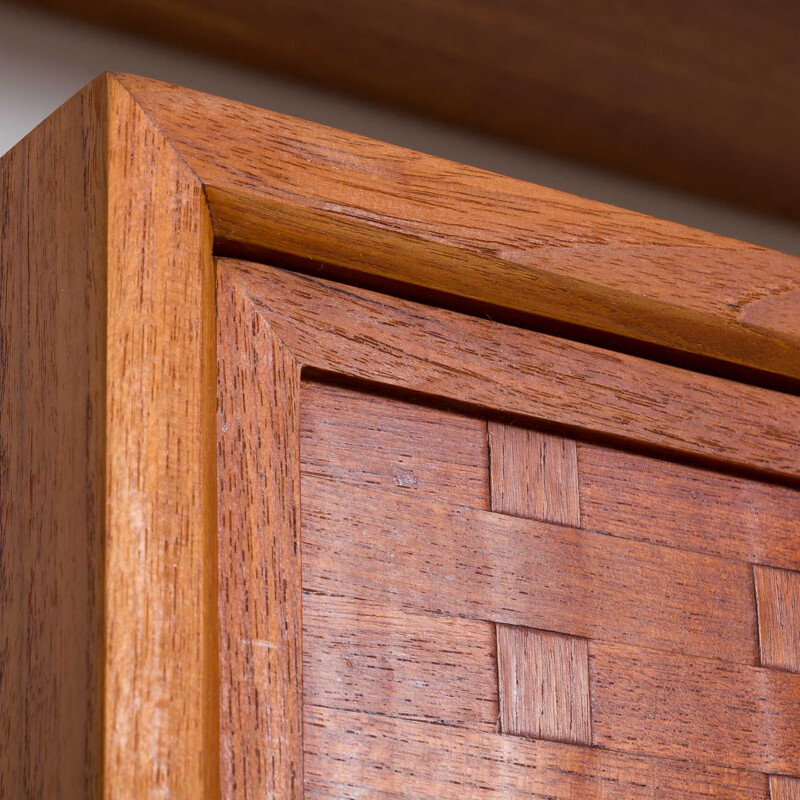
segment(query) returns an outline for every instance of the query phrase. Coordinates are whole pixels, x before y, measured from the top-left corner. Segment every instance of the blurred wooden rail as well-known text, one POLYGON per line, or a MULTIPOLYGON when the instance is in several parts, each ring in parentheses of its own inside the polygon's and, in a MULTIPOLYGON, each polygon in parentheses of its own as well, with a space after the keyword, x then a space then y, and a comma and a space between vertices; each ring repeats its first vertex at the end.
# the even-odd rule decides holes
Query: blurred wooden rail
POLYGON ((351 0, 329 4, 313 0, 274 0, 266 4, 243 0, 33 0, 36 5, 363 96, 512 138, 521 142, 780 215, 800 218, 800 149, 800 48, 800 4, 774 1, 765 6, 744 1, 604 3, 581 0, 569 3, 472 0, 400 0, 380 4, 351 0))

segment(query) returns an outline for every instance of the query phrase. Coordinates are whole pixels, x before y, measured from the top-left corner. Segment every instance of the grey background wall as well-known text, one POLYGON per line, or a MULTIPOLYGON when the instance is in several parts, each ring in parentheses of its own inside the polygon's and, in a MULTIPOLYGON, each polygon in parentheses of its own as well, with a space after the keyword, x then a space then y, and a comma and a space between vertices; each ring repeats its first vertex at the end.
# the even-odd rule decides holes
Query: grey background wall
POLYGON ((794 223, 772 219, 615 174, 372 105, 311 87, 87 26, 0 2, 0 154, 7 150, 79 88, 106 69, 141 74, 286 113, 566 191, 792 253, 800 254, 800 226, 794 223))

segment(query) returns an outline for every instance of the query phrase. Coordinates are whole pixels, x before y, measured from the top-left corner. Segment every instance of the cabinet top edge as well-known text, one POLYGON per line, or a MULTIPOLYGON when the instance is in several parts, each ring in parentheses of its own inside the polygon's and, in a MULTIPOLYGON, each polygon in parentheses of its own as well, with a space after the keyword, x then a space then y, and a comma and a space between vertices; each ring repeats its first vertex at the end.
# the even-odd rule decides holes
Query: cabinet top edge
MULTIPOLYGON (((120 73, 104 73, 75 96, 104 94, 108 120, 134 102, 200 183, 208 206, 216 255, 244 257, 326 274, 400 294, 426 293, 440 304, 506 315, 538 326, 543 322, 597 336, 611 348, 639 350, 660 359, 693 363, 796 392, 800 377, 800 258, 381 142, 256 107, 149 79, 120 73), (129 103, 114 102, 121 93, 129 103)), ((107 151, 125 144, 112 140, 119 125, 107 125, 107 151)), ((130 153, 130 159, 147 158, 147 153, 130 153)))

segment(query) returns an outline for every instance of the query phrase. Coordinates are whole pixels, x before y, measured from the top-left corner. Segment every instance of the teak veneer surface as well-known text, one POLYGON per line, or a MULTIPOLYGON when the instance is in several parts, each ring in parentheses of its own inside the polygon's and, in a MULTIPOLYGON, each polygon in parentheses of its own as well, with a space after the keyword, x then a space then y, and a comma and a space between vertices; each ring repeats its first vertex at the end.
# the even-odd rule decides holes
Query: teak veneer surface
POLYGON ((457 503, 483 509, 489 509, 488 447, 485 422, 477 418, 389 398, 378 404, 369 394, 339 386, 333 387, 322 383, 304 382, 303 387, 304 422, 300 432, 306 474, 335 480, 338 485, 377 486, 394 491, 405 497, 409 495, 457 503))
POLYGON ((453 729, 423 723, 314 707, 307 711, 306 739, 309 757, 306 788, 308 800, 339 800, 363 793, 381 800, 410 800, 421 797, 451 800, 463 800, 464 796, 478 800, 538 798, 545 800, 671 800, 675 798, 698 800, 766 800, 768 793, 765 775, 658 758, 648 758, 561 743, 453 729))
POLYGON ((309 704, 418 720, 453 727, 494 732, 497 728, 498 708, 495 631, 490 622, 411 613, 393 605, 320 594, 312 590, 305 593, 303 599, 304 641, 304 696, 309 704))
POLYGON ((798 800, 800 797, 800 780, 786 776, 772 775, 769 783, 771 800, 798 800))
POLYGON ((754 565, 754 574, 759 620, 760 661, 762 665, 800 673, 800 572, 754 565))
POLYGON ((797 543, 800 532, 800 494, 794 489, 636 454, 582 443, 578 447, 578 456, 582 523, 585 528, 698 552, 705 552, 745 561, 800 570, 800 550, 797 543))
POLYGON ((491 510, 513 515, 580 527, 580 504, 576 445, 574 440, 500 423, 489 423, 488 440, 490 456, 491 510))
POLYGON ((588 643, 586 639, 547 631, 529 630, 519 626, 496 625, 500 733, 587 745, 592 744, 588 664, 588 643))
POLYGON ((503 796, 756 797, 792 791, 800 771, 795 634, 800 401, 783 380, 800 378, 800 355, 792 310, 798 260, 173 87, 130 77, 104 76, 80 93, 0 161, 0 521, 0 669, 0 795, 11 797, 99 797, 274 798, 503 796), (499 680, 498 626, 511 626, 511 640, 533 643, 539 666, 522 681, 499 680), (572 745, 527 736, 563 737, 559 709, 586 709, 586 677, 591 719, 572 745), (531 685, 549 726, 495 729, 502 707, 510 725, 530 711, 531 685), (279 267, 229 258, 232 252, 274 257, 279 267), (438 770, 420 755, 440 751, 438 770), (696 355, 712 373, 691 371, 696 355))
POLYGON ((771 773, 787 773, 800 777, 800 682, 797 675, 783 671, 732 664, 718 658, 696 659, 676 654, 637 649, 601 642, 591 642, 589 651, 594 741, 601 746, 662 757, 686 759, 771 773))
POLYGON ((405 607, 436 613, 495 621, 699 655, 714 654, 733 662, 757 664, 757 630, 752 571, 746 564, 498 514, 349 487, 309 479, 304 482, 303 555, 307 589, 338 595, 353 590, 359 597, 398 602, 405 607))

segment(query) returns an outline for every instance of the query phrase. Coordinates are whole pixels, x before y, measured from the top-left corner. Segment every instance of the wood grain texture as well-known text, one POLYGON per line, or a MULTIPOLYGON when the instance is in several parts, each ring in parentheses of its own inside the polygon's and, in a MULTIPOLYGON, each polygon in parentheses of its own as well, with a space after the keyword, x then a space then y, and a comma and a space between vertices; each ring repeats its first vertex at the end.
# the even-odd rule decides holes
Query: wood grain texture
POLYGON ((295 360, 224 272, 218 276, 218 431, 220 619, 222 795, 226 798, 274 798, 278 800, 301 800, 303 783, 301 566, 299 516, 300 505, 299 368, 295 360))
POLYGON ((0 487, 3 491, 0 506, 0 604, 4 611, 0 618, 0 702, 3 713, 0 731, 0 793, 3 797, 22 794, 25 767, 20 730, 24 730, 24 702, 22 692, 23 661, 20 645, 23 639, 23 574, 22 565, 24 513, 20 504, 8 502, 10 497, 24 497, 24 473, 22 462, 24 419, 24 406, 22 402, 22 349, 19 345, 22 322, 21 316, 23 296, 27 294, 22 268, 11 266, 12 253, 18 250, 23 226, 22 175, 23 144, 19 144, 0 160, 0 193, 6 210, 0 219, 0 487))
MULTIPOLYGON (((588 642, 590 673, 593 745, 618 753, 662 759, 678 759, 702 776, 705 766, 733 767, 751 771, 793 772, 799 756, 797 731, 800 678, 789 673, 731 664, 715 658, 684 657, 662 652, 592 640, 588 642)), ((396 597, 390 604, 350 600, 332 601, 369 614, 366 632, 343 633, 347 621, 358 624, 352 614, 329 636, 323 629, 323 620, 315 615, 307 628, 318 627, 314 642, 330 641, 318 655, 309 641, 308 664, 335 655, 335 664, 325 674, 330 685, 342 679, 355 690, 337 698, 337 688, 323 689, 316 676, 305 713, 307 735, 309 718, 324 706, 337 706, 347 711, 369 711, 387 718, 419 719, 424 713, 432 723, 440 719, 446 703, 436 704, 453 693, 453 687, 474 680, 479 687, 503 674, 502 661, 497 670, 485 645, 485 632, 471 622, 406 612, 397 606, 402 600, 396 597), (468 653, 468 658, 454 658, 444 670, 419 669, 433 654, 468 653), (382 649, 374 640, 384 610, 391 608, 391 626, 386 628, 382 649), (352 640, 363 635, 367 650, 350 665, 352 640), (367 662, 375 660, 371 675, 363 674, 367 662), (413 642, 414 631, 420 635, 421 644, 413 642), (417 682, 424 675, 424 689, 417 682)), ((457 730, 485 731, 493 704, 479 692, 474 700, 475 719, 451 719, 454 742, 462 735, 457 730)), ((331 602, 331 598, 316 596, 317 609, 331 602)), ((503 658, 503 645, 498 637, 498 657, 503 658)), ((321 677, 321 663, 311 667, 321 677)), ((486 617, 491 618, 494 610, 487 608, 486 617)), ((313 747, 307 736, 306 747, 313 747)))
POLYGON ((517 516, 580 527, 580 504, 576 445, 575 441, 529 429, 490 421, 488 427, 490 462, 491 511, 517 516))
POLYGON ((498 701, 494 626, 487 622, 409 613, 387 603, 378 604, 347 597, 335 597, 309 592, 303 597, 304 699, 306 704, 393 716, 444 725, 492 732, 497 729, 498 701))
POLYGON ((757 664, 757 637, 752 573, 749 565, 488 512, 307 478, 303 480, 304 585, 307 590, 398 604, 410 610, 481 619, 701 655, 712 655, 747 664, 757 664))
POLYGON ((2 402, 12 406, 2 437, 3 575, 7 561, 18 599, 11 601, 13 636, 1 641, 16 657, 3 661, 3 727, 10 740, 3 748, 2 783, 7 797, 218 796, 217 747, 215 569, 213 542, 213 347, 213 295, 210 223, 200 183, 118 81, 104 76, 82 92, 21 143, 3 165, 3 355, 14 363, 3 375, 2 402))
MULTIPOLYGON (((664 344, 662 329, 702 344, 704 354, 793 375, 794 331, 784 337, 796 262, 652 222, 574 204, 500 180, 487 196, 481 173, 454 171, 441 187, 470 201, 454 208, 430 194, 428 216, 421 184, 454 168, 376 145, 317 130, 318 140, 298 146, 290 124, 165 88, 109 76, 90 87, 2 162, 0 450, 0 599, 11 612, 0 621, 1 785, 7 796, 40 796, 303 797, 302 595, 328 594, 356 628, 312 627, 326 662, 310 661, 324 685, 314 695, 347 705, 325 678, 358 634, 377 657, 377 623, 398 626, 380 681, 365 668, 349 686, 376 684, 402 715, 412 686, 433 686, 438 651, 450 633, 463 635, 438 697, 402 723, 442 729, 464 723, 474 702, 479 726, 494 712, 492 689, 453 703, 461 665, 475 686, 498 686, 484 635, 489 623, 521 625, 589 638, 594 745, 629 751, 613 772, 643 755, 702 761, 695 786, 716 793, 708 765, 800 777, 800 675, 754 665, 758 649, 753 568, 763 552, 791 560, 790 504, 773 550, 755 535, 748 551, 741 531, 732 538, 732 559, 468 507, 487 502, 488 454, 482 414, 571 436, 582 434, 793 485, 799 478, 800 399, 368 291, 229 259, 212 262, 213 241, 313 258, 330 245, 334 263, 373 278, 387 276, 366 263, 431 264, 432 273, 405 282, 499 305, 505 293, 557 302, 554 318, 664 344), (713 260, 684 262, 711 287, 688 298, 684 285, 641 293, 631 260, 606 282, 587 283, 569 267, 511 268, 528 243, 569 250, 597 217, 616 244, 581 261, 581 276, 619 249, 658 240, 670 265, 688 248, 713 260), (302 371, 360 385, 352 407, 327 394, 331 420, 315 422, 320 443, 336 414, 346 422, 309 464, 321 473, 300 478, 300 376, 302 371), (358 470, 340 454, 362 431, 349 418, 368 387, 428 401, 432 408, 410 410, 407 401, 370 397, 372 413, 383 403, 404 421, 391 431, 379 420, 374 434, 397 464, 358 470), (744 281, 759 330, 741 327, 728 290, 763 267, 763 291, 744 281), (219 123, 238 115, 232 163, 203 151, 219 123), (283 164, 254 134, 254 118, 270 136, 282 130, 283 164), (432 478, 460 503, 412 491, 432 478), (495 208, 476 234, 464 220, 479 206, 495 208), (225 213, 239 213, 240 240, 227 239, 225 213), (449 268, 463 263, 468 280, 451 291, 449 268), (183 110, 183 131, 206 161, 173 135, 183 110), (300 575, 300 492, 307 560, 300 575), (505 270, 528 277, 499 292, 505 270), (733 254, 744 259, 723 272, 712 264, 733 254), (204 133, 194 126, 198 109, 208 110, 204 133), (377 615, 354 609, 348 602, 380 607, 377 615), (421 629, 400 635, 408 615, 421 629)), ((452 733, 456 755, 481 746, 522 759, 546 758, 485 730, 452 733)), ((527 767, 504 761, 498 786, 530 781, 527 767)), ((763 788, 731 776, 736 791, 763 788)), ((659 263, 647 246, 636 257, 659 263)), ((586 773, 582 755, 570 775, 586 773)))
POLYGON ((662 365, 625 355, 390 297, 245 262, 222 259, 217 267, 231 271, 257 309, 303 365, 505 412, 618 437, 795 477, 800 476, 796 454, 800 445, 800 398, 662 365))
POLYGON ((529 321, 554 320, 581 328, 596 340, 600 332, 664 348, 674 355, 692 354, 735 365, 753 367, 767 375, 800 377, 798 338, 781 298, 800 289, 796 258, 390 146, 232 102, 130 76, 120 77, 204 184, 211 209, 217 250, 279 253, 311 271, 325 264, 345 270, 352 280, 382 281, 435 294, 438 302, 476 303, 496 317, 512 314, 532 315, 529 321), (760 303, 756 323, 742 322, 741 315, 753 303, 760 303))
POLYGON ((500 729, 502 733, 576 744, 592 745, 591 712, 588 667, 588 649, 587 640, 544 631, 538 631, 516 626, 496 625, 500 729))
POLYGON ((800 551, 797 544, 800 533, 800 493, 795 489, 630 453, 580 442, 578 453, 582 523, 585 528, 684 549, 780 567, 800 569, 800 551))
POLYGON ((100 798, 102 793, 104 577, 104 357, 106 201, 104 120, 106 111, 105 81, 99 79, 73 98, 0 160, 0 798, 100 798))
POLYGON ((800 93, 800 64, 793 47, 800 30, 800 16, 791 4, 772 4, 769 14, 758 14, 749 4, 712 2, 698 9, 684 0, 667 9, 654 1, 606 13, 587 0, 564 7, 540 1, 521 5, 512 2, 436 3, 406 0, 379 11, 359 0, 338 3, 335 10, 316 0, 274 2, 266 16, 254 1, 190 0, 181 2, 117 0, 109 5, 92 0, 36 0, 39 5, 239 61, 472 126, 526 143, 776 213, 800 214, 793 187, 800 176, 800 162, 793 156, 793 144, 800 136, 800 117, 783 101, 800 93), (739 58, 741 42, 746 42, 746 66, 739 58))
POLYGON ((800 673, 800 573, 792 571, 775 569, 756 565, 754 571, 759 626, 760 658, 762 665, 800 673))
POLYGON ((112 796, 176 795, 214 797, 218 783, 216 683, 216 658, 214 528, 214 420, 213 277, 210 228, 201 184, 122 86, 111 79, 109 128, 107 374, 106 448, 107 453, 105 562, 108 580, 106 596, 104 790, 112 796))
POLYGON ((772 775, 769 778, 770 796, 771 800, 800 800, 800 780, 786 776, 772 775))
POLYGON ((567 800, 673 800, 677 798, 698 800, 764 800, 767 796, 767 776, 756 773, 664 759, 642 757, 574 745, 447 728, 440 726, 343 711, 306 708, 306 800, 354 800, 365 795, 378 800, 489 800, 533 798, 567 800))
POLYGON ((304 473, 358 486, 374 486, 395 491, 400 494, 442 499, 488 510, 488 476, 486 426, 484 419, 422 406, 417 403, 382 397, 344 387, 304 381, 302 386, 301 455, 304 473))
POLYGON ((667 758, 685 759, 729 767, 800 776, 800 676, 786 672, 734 664, 715 658, 702 659, 593 641, 589 645, 590 682, 592 695, 592 727, 594 744, 618 750, 667 758))

